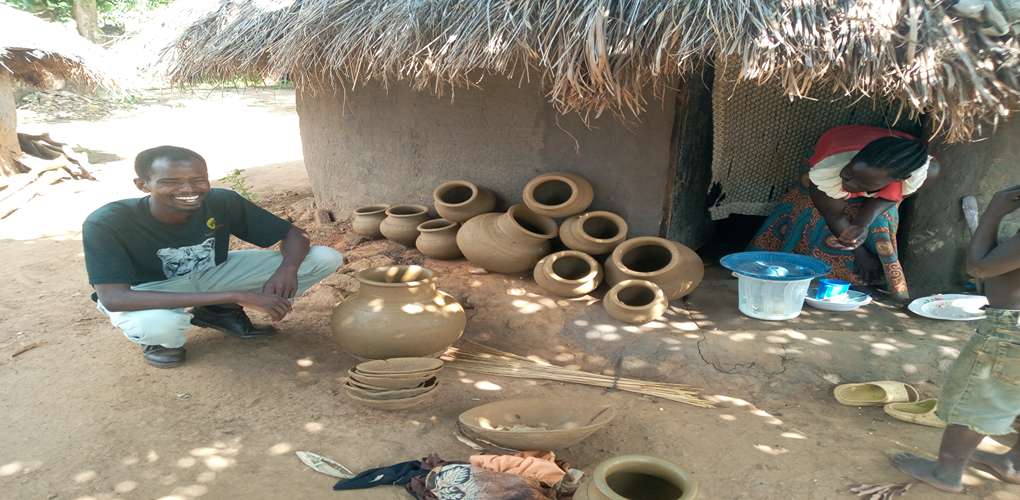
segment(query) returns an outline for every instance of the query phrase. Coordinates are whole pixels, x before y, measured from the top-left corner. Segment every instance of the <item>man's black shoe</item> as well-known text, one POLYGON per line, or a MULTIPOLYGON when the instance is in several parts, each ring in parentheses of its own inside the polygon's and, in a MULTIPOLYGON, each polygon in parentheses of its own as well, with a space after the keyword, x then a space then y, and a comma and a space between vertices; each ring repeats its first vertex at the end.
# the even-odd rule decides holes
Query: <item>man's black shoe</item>
POLYGON ((146 362, 152 366, 159 368, 171 368, 183 364, 185 360, 186 352, 184 348, 169 348, 158 345, 143 345, 143 356, 146 362))
POLYGON ((196 326, 215 329, 225 333, 246 339, 261 338, 275 334, 277 329, 270 325, 254 325, 241 307, 234 304, 221 304, 208 306, 194 307, 192 311, 193 317, 190 323, 196 326))

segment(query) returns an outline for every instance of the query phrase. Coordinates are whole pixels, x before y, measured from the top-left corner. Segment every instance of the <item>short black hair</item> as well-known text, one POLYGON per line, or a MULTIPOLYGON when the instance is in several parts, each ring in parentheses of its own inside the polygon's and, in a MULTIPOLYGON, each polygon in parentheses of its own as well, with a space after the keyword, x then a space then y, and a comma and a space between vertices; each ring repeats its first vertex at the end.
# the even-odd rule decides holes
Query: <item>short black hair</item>
POLYGON ((165 159, 172 162, 180 161, 196 160, 206 167, 206 162, 204 158, 196 152, 186 148, 168 145, 164 145, 144 150, 135 157, 134 168, 137 176, 142 179, 148 179, 151 174, 153 163, 159 159, 165 159))
POLYGON ((905 179, 928 162, 929 157, 927 145, 921 141, 907 138, 890 136, 878 139, 869 143, 855 155, 853 161, 866 163, 868 166, 886 171, 891 178, 900 180, 905 179))

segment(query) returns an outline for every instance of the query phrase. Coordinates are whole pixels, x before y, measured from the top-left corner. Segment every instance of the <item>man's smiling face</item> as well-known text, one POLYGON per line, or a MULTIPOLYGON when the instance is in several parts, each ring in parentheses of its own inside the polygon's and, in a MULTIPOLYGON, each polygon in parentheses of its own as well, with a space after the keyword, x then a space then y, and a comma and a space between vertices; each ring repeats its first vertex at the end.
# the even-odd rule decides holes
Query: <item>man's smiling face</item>
POLYGON ((172 161, 165 158, 158 158, 153 162, 147 179, 136 179, 135 183, 142 191, 150 194, 152 202, 161 208, 179 212, 191 212, 201 208, 205 197, 211 188, 206 167, 204 163, 196 159, 172 161))

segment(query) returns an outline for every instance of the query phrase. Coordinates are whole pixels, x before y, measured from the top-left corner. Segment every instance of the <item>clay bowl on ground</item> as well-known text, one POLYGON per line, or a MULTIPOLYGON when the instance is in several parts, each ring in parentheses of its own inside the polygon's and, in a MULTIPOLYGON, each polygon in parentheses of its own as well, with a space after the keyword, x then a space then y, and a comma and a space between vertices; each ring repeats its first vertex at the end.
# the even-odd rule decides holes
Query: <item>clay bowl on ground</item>
POLYGON ((431 390, 423 394, 409 398, 385 400, 368 399, 348 392, 347 396, 351 399, 367 407, 383 410, 399 410, 410 409, 429 404, 433 401, 437 392, 436 390, 431 390))
POLYGON ((433 378, 427 381, 421 386, 415 388, 391 390, 367 390, 359 387, 349 381, 344 385, 349 395, 352 394, 365 399, 380 400, 386 400, 405 399, 421 395, 436 389, 438 385, 437 379, 433 378))
POLYGON ((412 374, 392 375, 368 375, 357 372, 352 369, 348 371, 348 376, 360 383, 376 387, 387 389, 406 389, 416 387, 430 378, 434 377, 438 374, 438 370, 430 372, 421 372, 412 374))
POLYGON ((502 400, 473 408, 461 414, 459 420, 462 427, 475 436, 501 447, 519 450, 550 450, 568 447, 580 442, 607 424, 615 417, 616 411, 612 406, 604 404, 579 404, 577 400, 561 399, 527 398, 502 400))
POLYGON ((356 365, 355 371, 361 373, 371 375, 406 374, 436 371, 442 368, 443 364, 442 360, 434 358, 416 357, 403 357, 401 358, 392 358, 388 359, 367 361, 356 365))

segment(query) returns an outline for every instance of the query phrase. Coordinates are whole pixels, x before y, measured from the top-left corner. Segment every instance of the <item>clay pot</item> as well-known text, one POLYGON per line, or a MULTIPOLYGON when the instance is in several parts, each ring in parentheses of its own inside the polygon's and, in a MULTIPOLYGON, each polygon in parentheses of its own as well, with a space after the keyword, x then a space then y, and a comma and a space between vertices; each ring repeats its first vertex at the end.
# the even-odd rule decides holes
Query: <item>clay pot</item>
POLYGON ((544 290, 549 293, 560 297, 571 298, 581 297, 590 293, 601 284, 603 277, 601 265, 590 256, 584 253, 572 250, 568 250, 551 254, 540 260, 534 269, 533 276, 536 283, 544 290))
POLYGON ((464 223, 476 216, 493 211, 496 205, 496 198, 492 191, 470 182, 457 180, 445 182, 433 191, 434 205, 440 217, 453 222, 464 223))
POLYGON ((383 236, 390 240, 405 246, 414 247, 419 234, 417 226, 428 219, 428 208, 422 205, 395 205, 390 207, 385 211, 386 217, 380 225, 380 231, 383 236))
POLYGON ((416 374, 399 374, 375 375, 365 374, 352 370, 348 370, 348 375, 349 379, 359 384, 373 388, 388 389, 404 389, 417 387, 428 380, 437 376, 440 371, 418 373, 416 374))
POLYGON ((639 455, 624 455, 611 458, 598 464, 590 475, 583 479, 573 498, 579 500, 695 500, 699 492, 697 484, 686 471, 667 461, 654 457, 639 455))
POLYGON ((554 172, 535 177, 525 185, 523 196, 524 202, 535 213, 549 217, 558 218, 566 217, 580 213, 587 209, 593 200, 593 190, 591 185, 586 179, 579 175, 567 172, 554 172))
POLYGON ((571 217, 565 220, 561 225, 559 235, 565 246, 571 249, 586 253, 590 255, 601 255, 610 253, 617 246, 627 238, 628 226, 625 220, 617 214, 605 211, 595 211, 571 217))
POLYGON ((694 251, 679 243, 656 237, 638 237, 626 241, 617 246, 605 263, 606 278, 611 287, 627 279, 641 279, 653 282, 660 286, 669 301, 688 295, 700 284, 704 276, 704 266, 702 260, 694 251))
POLYGON ((380 227, 381 222, 386 218, 386 213, 387 205, 373 205, 355 208, 352 223, 352 230, 357 234, 371 238, 377 238, 381 236, 380 227))
POLYGON ((470 433, 498 446, 518 450, 550 450, 568 447, 580 442, 608 424, 616 415, 615 409, 610 405, 593 401, 580 401, 573 399, 536 398, 502 400, 472 408, 459 416, 459 424, 470 433))
POLYGON ((403 410, 408 410, 428 405, 434 400, 436 395, 438 386, 423 394, 407 398, 397 399, 372 399, 366 398, 348 391, 347 395, 350 399, 370 408, 381 410, 388 410, 392 411, 403 410))
POLYGON ((435 358, 413 357, 405 357, 401 358, 392 358, 381 360, 373 360, 360 363, 355 367, 355 371, 366 374, 383 375, 416 374, 420 373, 437 371, 443 367, 443 361, 435 358))
POLYGON ((660 318, 667 311, 669 303, 662 289, 654 283, 644 280, 625 280, 612 287, 603 298, 603 306, 609 315, 615 319, 628 323, 641 324, 660 318))
POLYGON ((444 260, 459 259, 462 254, 456 242, 456 237, 460 224, 444 219, 434 219, 422 223, 416 227, 419 233, 415 245, 420 252, 430 258, 444 260))
POLYGON ((490 271, 504 273, 519 273, 532 269, 540 259, 550 252, 550 241, 557 233, 556 223, 550 218, 536 214, 523 205, 513 205, 506 213, 488 213, 473 218, 463 225, 457 235, 457 244, 465 257, 473 264, 490 271))
POLYGON ((332 313, 331 328, 333 337, 345 351, 362 358, 379 359, 398 357, 434 357, 441 353, 462 335, 466 322, 465 310, 454 298, 436 288, 437 279, 431 270, 418 266, 385 266, 362 271, 356 275, 360 285, 359 291, 337 306, 332 313))

